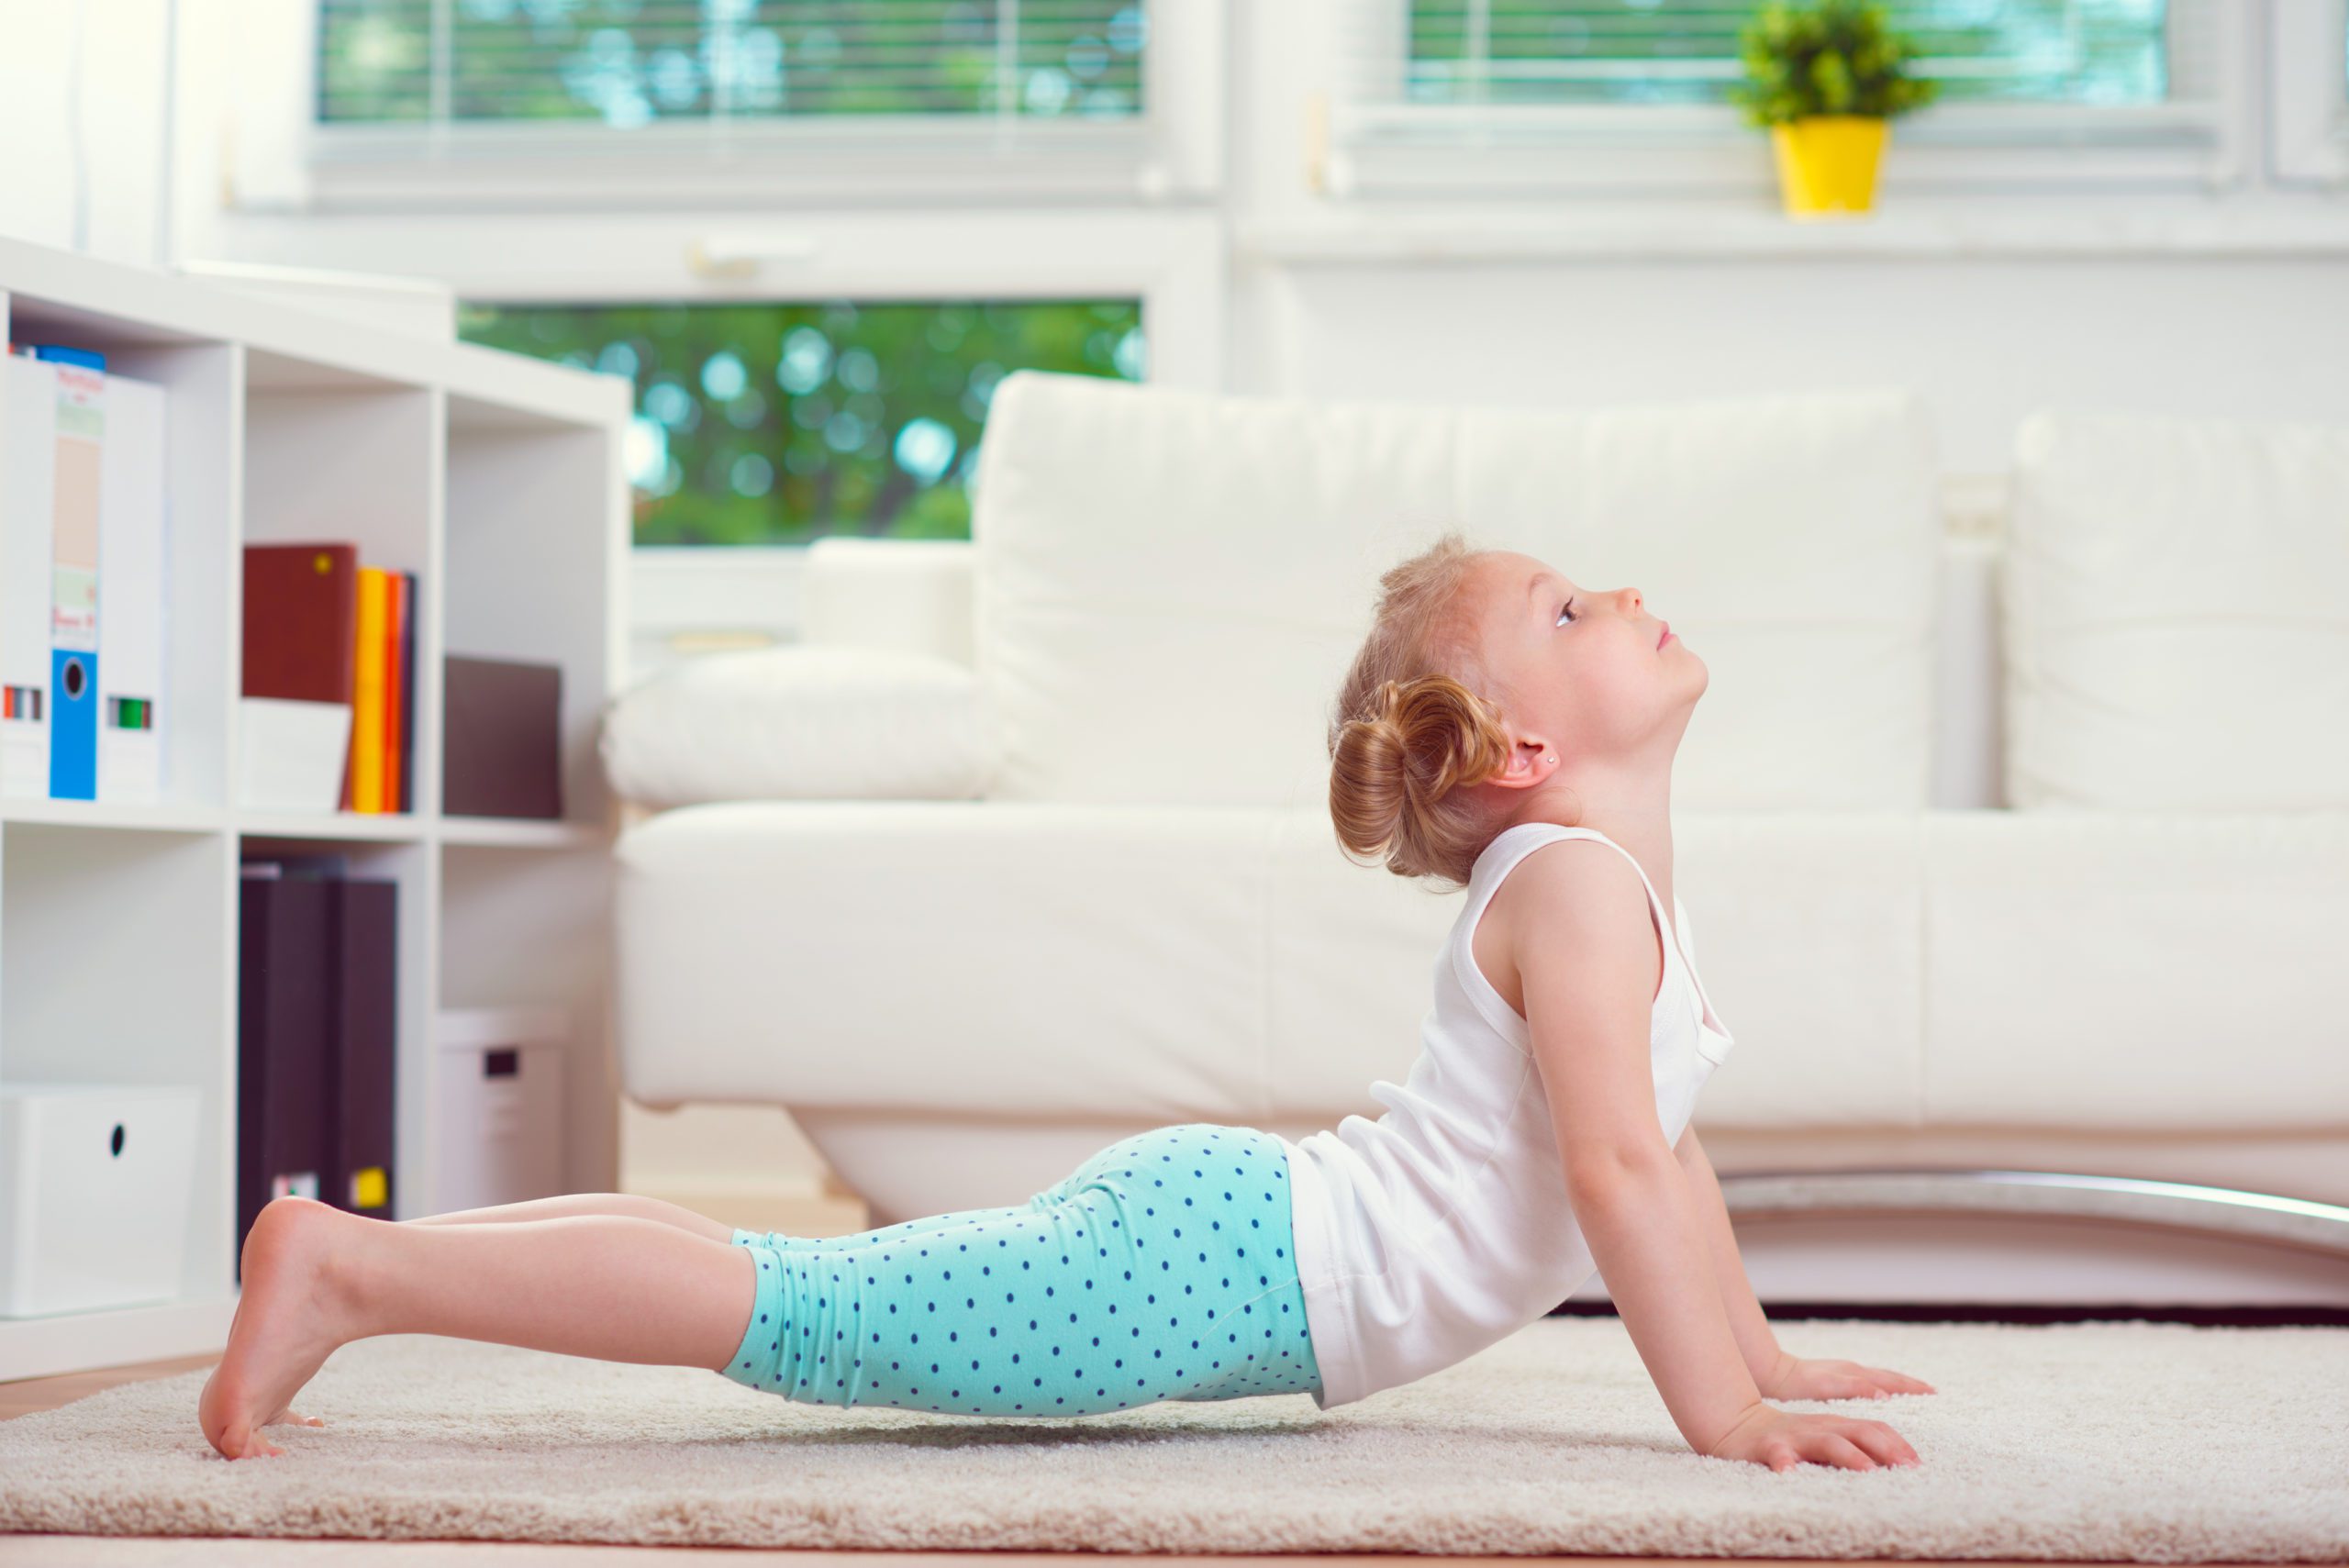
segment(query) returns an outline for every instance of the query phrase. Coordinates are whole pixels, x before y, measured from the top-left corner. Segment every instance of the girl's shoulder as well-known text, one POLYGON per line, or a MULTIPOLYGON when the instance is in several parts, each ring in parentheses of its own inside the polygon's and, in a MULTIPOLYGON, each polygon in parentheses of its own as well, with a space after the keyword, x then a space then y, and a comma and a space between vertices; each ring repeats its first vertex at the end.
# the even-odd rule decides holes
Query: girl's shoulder
POLYGON ((1490 874, 1469 940, 1470 955, 1490 986, 1522 1018, 1524 1011, 1520 953, 1539 963, 1543 953, 1565 954, 1577 962, 1595 959, 1609 965, 1644 961, 1653 973, 1646 994, 1660 995, 1664 978, 1661 934, 1653 918, 1646 878, 1628 851, 1595 829, 1575 829, 1542 824, 1549 832, 1527 833, 1490 874), (1624 935, 1643 924, 1655 934, 1636 950, 1625 944, 1624 935), (1605 849, 1572 850, 1561 846, 1595 842, 1605 849))

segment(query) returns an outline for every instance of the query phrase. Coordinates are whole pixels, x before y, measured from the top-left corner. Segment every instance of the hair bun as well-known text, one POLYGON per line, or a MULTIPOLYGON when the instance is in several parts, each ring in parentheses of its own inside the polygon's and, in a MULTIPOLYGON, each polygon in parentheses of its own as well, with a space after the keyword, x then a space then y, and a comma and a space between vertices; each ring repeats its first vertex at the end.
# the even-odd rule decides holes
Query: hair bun
POLYGON ((1458 681, 1443 674, 1426 674, 1408 680, 1381 682, 1370 714, 1340 723, 1331 735, 1330 809, 1341 844, 1358 857, 1380 856, 1400 842, 1414 851, 1401 858, 1409 864, 1421 863, 1417 852, 1435 809, 1453 790, 1485 781, 1507 763, 1508 740, 1491 706, 1458 681))

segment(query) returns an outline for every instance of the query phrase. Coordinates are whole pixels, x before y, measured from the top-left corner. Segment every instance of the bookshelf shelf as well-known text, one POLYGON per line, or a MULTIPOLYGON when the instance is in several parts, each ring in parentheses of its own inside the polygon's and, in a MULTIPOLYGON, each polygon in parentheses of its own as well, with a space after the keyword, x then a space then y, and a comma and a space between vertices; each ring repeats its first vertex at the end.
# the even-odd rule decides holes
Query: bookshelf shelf
POLYGON ((564 849, 605 841, 603 828, 579 823, 472 817, 447 817, 440 818, 436 831, 445 844, 492 847, 564 849))
MULTIPOLYGON (((218 1351, 226 1342, 239 1300, 235 1293, 159 1304, 42 1318, 0 1320, 6 1332, 0 1341, 9 1362, 34 1369, 12 1375, 34 1376, 143 1362, 218 1351)), ((195 1420, 191 1401, 189 1421, 195 1420)))
POLYGON ((218 806, 115 805, 72 800, 9 798, 0 801, 0 822, 167 832, 217 832, 227 825, 227 814, 218 806))
POLYGON ((239 812, 234 817, 235 826, 242 834, 295 840, 390 841, 422 841, 428 830, 421 818, 407 813, 374 814, 346 813, 324 814, 239 812))
POLYGON ((219 1350, 235 1308, 239 862, 279 852, 340 852, 354 875, 397 882, 395 1219, 436 1212, 433 1016, 449 1006, 554 1005, 571 1020, 564 1184, 576 1191, 617 1184, 617 1120, 604 930, 617 812, 596 762, 596 728, 626 665, 621 606, 629 514, 622 445, 633 405, 629 382, 462 344, 385 331, 168 272, 0 239, 0 312, 13 341, 63 342, 106 352, 108 370, 165 388, 166 584, 161 798, 152 805, 0 797, 0 1079, 194 1084, 201 1096, 195 1164, 186 1182, 188 1258, 175 1297, 155 1305, 0 1321, 0 1381, 219 1350), (350 539, 366 563, 417 574, 411 810, 385 815, 247 810, 237 801, 244 545, 350 539), (449 653, 552 662, 562 666, 562 821, 441 817, 442 658, 449 653))

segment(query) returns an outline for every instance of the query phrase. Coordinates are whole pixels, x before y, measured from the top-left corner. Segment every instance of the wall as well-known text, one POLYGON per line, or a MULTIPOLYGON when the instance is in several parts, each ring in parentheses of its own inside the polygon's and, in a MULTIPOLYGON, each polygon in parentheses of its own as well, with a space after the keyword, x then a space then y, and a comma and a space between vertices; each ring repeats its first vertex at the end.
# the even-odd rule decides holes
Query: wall
MULTIPOLYGON (((177 134, 169 170, 179 254, 443 276, 465 295, 709 292, 683 261, 689 242, 718 224, 820 232, 827 260, 815 270, 774 270, 755 285, 775 295, 837 290, 856 278, 896 292, 996 287, 1074 276, 1151 290, 1153 377, 1260 394, 1567 406, 1741 395, 1899 381, 1926 394, 1951 471, 1995 474, 2022 414, 2050 404, 2349 422, 2349 195, 2294 185, 2254 157, 2243 181, 2221 190, 1992 192, 1895 202, 1870 223, 1796 233, 1758 193, 1749 197, 1347 206, 1314 190, 1311 102, 1335 81, 1333 0, 1230 6, 1221 103, 1229 151, 1220 199, 1098 212, 1050 209, 941 213, 625 212, 579 215, 314 217, 267 208, 297 154, 273 136, 299 47, 300 0, 184 0, 177 134)), ((154 213, 165 179, 155 97, 162 0, 123 0, 89 39, 93 250, 152 261, 167 241, 154 213)), ((717 1192, 808 1181, 821 1166, 785 1116, 764 1107, 702 1108, 659 1116, 629 1107, 623 1121, 630 1186, 717 1192)), ((0 125, 13 145, 54 145, 64 113, 60 82, 48 68, 70 33, 61 6, 11 22, 33 44, 0 59, 0 125)), ((52 243, 72 242, 61 161, 16 158, 0 173, 0 228, 52 243)))
POLYGON ((6 48, 0 48, 0 144, 11 154, 0 162, 0 235, 124 261, 152 261, 163 251, 166 46, 172 10, 170 0, 66 0, 39 4, 18 0, 6 10, 6 48))

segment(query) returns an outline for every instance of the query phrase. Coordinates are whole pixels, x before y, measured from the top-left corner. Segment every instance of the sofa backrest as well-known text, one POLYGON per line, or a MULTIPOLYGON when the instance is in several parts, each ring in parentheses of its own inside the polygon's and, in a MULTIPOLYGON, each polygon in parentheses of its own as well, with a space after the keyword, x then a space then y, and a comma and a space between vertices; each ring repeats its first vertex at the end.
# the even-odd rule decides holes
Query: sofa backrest
POLYGON ((2019 806, 2258 810, 2349 809, 2349 427, 2048 410, 2020 427, 2002 586, 2009 796, 2019 806))
POLYGON ((1920 400, 1899 389, 1576 412, 1310 403, 1206 394, 1021 372, 996 391, 974 495, 974 656, 1003 746, 996 797, 1060 802, 1298 806, 1326 797, 1326 731, 1339 681, 1368 627, 1379 573, 1454 525, 1474 542, 1545 558, 1591 585, 1635 584, 1707 664, 1710 678, 1675 767, 1675 803, 1698 807, 1918 807, 1932 803, 1941 533, 1931 439, 1920 400))

